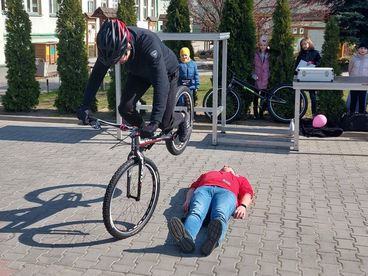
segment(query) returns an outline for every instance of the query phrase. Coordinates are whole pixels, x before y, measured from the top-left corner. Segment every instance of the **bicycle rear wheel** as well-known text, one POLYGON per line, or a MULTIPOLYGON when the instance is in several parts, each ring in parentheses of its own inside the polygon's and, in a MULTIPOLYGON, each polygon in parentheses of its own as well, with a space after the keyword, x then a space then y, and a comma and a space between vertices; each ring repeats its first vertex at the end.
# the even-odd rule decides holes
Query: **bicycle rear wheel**
MULTIPOLYGON (((234 121, 240 116, 242 108, 242 102, 241 98, 238 93, 231 89, 228 89, 226 95, 226 123, 230 123, 234 121)), ((203 107, 209 108, 208 107, 213 107, 213 91, 211 88, 206 94, 203 100, 203 107)), ((222 105, 221 104, 222 89, 220 87, 218 90, 218 106, 222 105)), ((205 112, 205 115, 208 119, 212 121, 212 112, 205 112)), ((221 123, 221 114, 219 114, 218 117, 218 123, 221 123)))
POLYGON ((158 170, 155 164, 150 159, 145 158, 143 169, 143 174, 141 180, 141 189, 139 189, 139 163, 136 158, 132 158, 123 164, 115 173, 107 187, 103 203, 103 221, 108 232, 114 237, 118 239, 126 238, 134 235, 141 231, 150 219, 156 207, 160 190, 160 180, 158 170))
MULTIPOLYGON (((193 98, 191 94, 191 92, 188 87, 184 86, 179 86, 176 98, 176 110, 177 108, 179 113, 182 109, 182 111, 186 111, 187 113, 190 117, 190 124, 191 130, 193 127, 193 121, 194 113, 193 98)), ((185 142, 181 142, 175 132, 177 130, 173 130, 173 136, 171 140, 167 140, 165 141, 166 145, 167 148, 170 153, 174 155, 179 155, 184 151, 190 140, 191 131, 189 134, 188 138, 185 142)))
MULTIPOLYGON (((295 91, 291 85, 287 84, 282 84, 277 87, 272 91, 270 96, 268 99, 268 110, 273 119, 279 122, 285 123, 289 123, 294 117, 295 95, 295 91)), ((302 92, 300 98, 300 111, 299 115, 301 119, 304 116, 308 108, 308 104, 306 96, 304 92, 302 92)))

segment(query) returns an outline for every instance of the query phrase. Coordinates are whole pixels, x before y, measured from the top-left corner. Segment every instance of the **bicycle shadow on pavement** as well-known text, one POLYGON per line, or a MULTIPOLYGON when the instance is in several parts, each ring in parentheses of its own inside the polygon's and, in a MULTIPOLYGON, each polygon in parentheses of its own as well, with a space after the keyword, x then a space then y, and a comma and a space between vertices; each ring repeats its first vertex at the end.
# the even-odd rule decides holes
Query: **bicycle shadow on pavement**
MULTIPOLYGON (((164 254, 169 256, 184 257, 204 257, 200 252, 200 247, 205 238, 206 232, 206 227, 202 227, 196 239, 196 248, 194 252, 189 254, 182 253, 176 242, 174 238, 169 234, 168 235, 162 245, 157 245, 152 247, 138 248, 132 248, 123 250, 124 252, 135 253, 143 253, 160 254, 164 254)), ((169 207, 165 210, 163 214, 166 220, 164 226, 167 230, 167 222, 170 218, 175 217, 181 218, 184 216, 182 208, 182 205, 185 199, 185 196, 188 189, 186 188, 180 188, 177 192, 170 200, 169 207)))
POLYGON ((102 220, 87 220, 71 221, 44 225, 40 227, 31 227, 34 225, 39 225, 43 220, 47 220, 52 217, 65 210, 83 207, 91 207, 92 204, 99 203, 103 201, 103 193, 107 185, 99 184, 67 184, 57 186, 42 188, 31 192, 23 196, 25 200, 38 204, 38 206, 19 209, 0 211, 0 222, 10 222, 0 229, 0 234, 9 234, 7 236, 1 235, 0 242, 12 239, 18 234, 20 234, 18 238, 21 243, 32 247, 55 248, 66 248, 88 246, 109 243, 116 240, 112 238, 104 239, 100 239, 101 233, 97 228, 104 228, 102 220), (91 190, 92 188, 94 196, 96 194, 95 189, 101 189, 102 196, 91 198, 87 198, 82 191, 91 190))
POLYGON ((0 128, 0 140, 18 141, 35 142, 63 143, 72 144, 78 143, 84 140, 88 140, 94 137, 102 132, 102 130, 96 130, 89 127, 81 128, 55 127, 17 126, 13 126, 11 125, 0 128))

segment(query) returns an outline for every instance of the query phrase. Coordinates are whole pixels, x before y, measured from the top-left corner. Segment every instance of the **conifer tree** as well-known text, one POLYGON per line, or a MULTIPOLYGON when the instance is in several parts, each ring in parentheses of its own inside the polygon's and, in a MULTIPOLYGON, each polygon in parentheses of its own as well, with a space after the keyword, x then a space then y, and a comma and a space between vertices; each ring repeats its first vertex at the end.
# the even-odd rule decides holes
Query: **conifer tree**
POLYGON ((7 70, 7 81, 8 87, 6 93, 2 98, 2 102, 6 111, 29 111, 37 105, 40 92, 39 84, 35 79, 36 68, 34 50, 31 43, 31 22, 27 13, 24 9, 22 1, 16 0, 7 0, 6 5, 6 19, 5 26, 7 34, 5 49, 5 55, 7 70))
MULTIPOLYGON (((294 68, 293 41, 293 37, 291 31, 291 13, 288 2, 287 0, 277 0, 275 10, 272 17, 273 25, 272 36, 270 42, 270 72, 269 87, 272 88, 284 83, 291 83, 294 75, 294 68)), ((279 107, 279 111, 285 114, 285 116, 292 116, 294 113, 294 109, 295 95, 293 91, 285 90, 280 92, 285 100, 290 104, 279 107)))
MULTIPOLYGON (((333 67, 335 75, 340 75, 341 71, 340 67, 338 63, 338 58, 340 42, 340 32, 337 20, 333 15, 328 21, 326 25, 324 37, 324 42, 322 46, 321 58, 320 67, 333 67)), ((343 91, 321 91, 317 93, 317 103, 318 112, 323 114, 327 117, 330 122, 337 123, 341 117, 345 109, 345 106, 343 98, 343 91)))
MULTIPOLYGON (((60 77, 61 84, 59 88, 58 95, 55 104, 59 112, 75 112, 82 101, 83 94, 88 78, 88 61, 86 47, 84 39, 85 37, 85 21, 82 12, 80 1, 70 0, 64 0, 60 2, 57 23, 56 32, 59 39, 58 49, 58 65, 57 69, 60 77)), ((96 107, 95 105, 90 108, 95 111, 96 107)))
MULTIPOLYGON (((190 16, 189 9, 188 0, 171 0, 169 5, 167 9, 167 18, 168 20, 166 25, 165 32, 177 33, 186 32, 190 32, 190 16)), ((181 47, 188 47, 190 50, 192 59, 194 56, 193 49, 191 41, 183 41, 177 40, 179 41, 166 41, 165 43, 178 57, 181 47)))
POLYGON ((340 40, 355 43, 362 39, 368 39, 368 22, 367 18, 368 10, 368 5, 367 0, 327 0, 328 4, 332 4, 332 8, 333 12, 337 16, 338 24, 340 28, 340 40))
MULTIPOLYGON (((135 10, 135 0, 120 0, 118 5, 117 16, 118 19, 123 21, 127 26, 137 26, 137 18, 135 10)), ((112 66, 112 70, 110 70, 110 74, 111 80, 110 85, 108 89, 108 106, 109 110, 116 111, 116 96, 115 73, 115 66, 112 66)), ((126 87, 125 88, 128 74, 124 65, 121 65, 121 94, 125 93, 126 87)))
MULTIPOLYGON (((230 32, 230 37, 228 41, 228 49, 227 66, 235 72, 237 76, 246 79, 250 76, 253 69, 255 49, 255 24, 253 14, 253 7, 254 5, 253 0, 226 0, 225 2, 220 24, 220 32, 230 32)), ((241 93, 244 97, 244 101, 245 107, 244 112, 247 112, 250 104, 253 98, 253 95, 249 93, 241 93)))
POLYGON ((276 7, 272 17, 273 23, 272 37, 270 41, 271 52, 270 61, 270 77, 269 86, 273 87, 281 83, 290 83, 293 79, 294 71, 293 42, 293 37, 291 31, 291 14, 287 0, 277 0, 276 7))

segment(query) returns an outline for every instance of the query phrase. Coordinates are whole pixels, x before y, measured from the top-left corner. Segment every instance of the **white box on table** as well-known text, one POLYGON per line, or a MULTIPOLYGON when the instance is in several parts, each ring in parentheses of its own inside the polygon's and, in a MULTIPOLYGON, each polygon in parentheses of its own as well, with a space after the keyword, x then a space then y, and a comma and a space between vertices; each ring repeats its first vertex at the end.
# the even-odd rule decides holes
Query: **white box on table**
POLYGON ((297 69, 297 81, 302 82, 333 82, 334 78, 334 75, 333 68, 327 67, 300 67, 298 68, 297 69))

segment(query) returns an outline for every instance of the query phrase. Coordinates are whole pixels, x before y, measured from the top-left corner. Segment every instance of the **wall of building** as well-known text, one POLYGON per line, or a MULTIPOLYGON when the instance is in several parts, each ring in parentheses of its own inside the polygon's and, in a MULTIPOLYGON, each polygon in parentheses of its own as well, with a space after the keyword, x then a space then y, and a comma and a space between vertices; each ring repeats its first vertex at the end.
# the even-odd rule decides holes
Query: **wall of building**
MULTIPOLYGON (((31 37, 33 43, 57 43, 58 40, 55 34, 57 18, 55 14, 50 15, 49 10, 50 0, 40 0, 42 14, 30 14, 30 19, 32 23, 32 28, 31 37)), ((118 0, 80 0, 83 13, 94 13, 92 12, 103 4, 110 8, 117 8, 118 0)), ((0 66, 5 66, 5 57, 4 52, 6 40, 5 21, 6 17, 3 11, 0 11, 0 66)), ((168 0, 154 0, 156 7, 154 15, 151 8, 152 0, 148 1, 148 16, 158 17, 159 13, 166 13, 166 8, 170 1, 168 0)), ((148 23, 144 17, 143 19, 143 4, 145 0, 136 0, 139 1, 140 11, 140 19, 137 23, 138 26, 144 28, 148 28, 148 23)), ((6 0, 0 0, 1 5, 6 0)), ((23 0, 24 6, 28 0, 23 0)), ((98 29, 96 31, 97 34, 98 29)))

